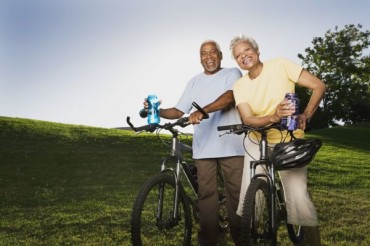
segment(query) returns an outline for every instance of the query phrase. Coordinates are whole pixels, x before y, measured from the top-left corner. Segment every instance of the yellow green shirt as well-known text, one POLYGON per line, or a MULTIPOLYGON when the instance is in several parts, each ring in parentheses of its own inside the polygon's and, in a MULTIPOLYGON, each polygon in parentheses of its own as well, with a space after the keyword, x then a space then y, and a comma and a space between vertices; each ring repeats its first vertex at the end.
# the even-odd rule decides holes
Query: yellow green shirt
MULTIPOLYGON (((277 58, 263 63, 263 69, 260 75, 256 78, 252 80, 249 77, 247 73, 235 83, 233 87, 233 91, 237 107, 241 103, 247 102, 250 106, 252 111, 255 116, 261 116, 272 115, 275 111, 277 106, 284 98, 286 93, 295 91, 295 85, 302 71, 303 67, 284 58, 277 58)), ((270 130, 268 134, 268 142, 275 143, 281 142, 282 139, 282 135, 278 130, 270 130)), ((303 137, 303 131, 297 130, 294 134, 298 137, 303 137)), ((286 137, 286 132, 282 134, 286 137)), ((289 136, 288 138, 285 140, 289 140, 289 136)))

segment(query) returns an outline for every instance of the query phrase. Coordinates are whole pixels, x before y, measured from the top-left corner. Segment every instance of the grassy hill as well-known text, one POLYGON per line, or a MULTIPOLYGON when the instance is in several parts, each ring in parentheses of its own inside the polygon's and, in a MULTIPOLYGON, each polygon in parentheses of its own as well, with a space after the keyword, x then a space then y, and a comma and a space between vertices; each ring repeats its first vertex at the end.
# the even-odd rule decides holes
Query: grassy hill
MULTIPOLYGON (((0 245, 130 245, 129 236, 129 222, 132 203, 139 187, 150 175, 158 171, 160 158, 167 154, 167 148, 158 141, 154 134, 145 134, 135 135, 132 131, 78 126, 15 118, 0 117, 0 245)), ((307 135, 321 138, 325 144, 309 167, 309 182, 310 192, 317 208, 321 225, 323 245, 370 245, 370 238, 368 231, 370 223, 370 161, 370 123, 360 125, 328 129, 311 132, 307 135)), ((283 246, 288 243, 282 230, 280 237, 283 246)))

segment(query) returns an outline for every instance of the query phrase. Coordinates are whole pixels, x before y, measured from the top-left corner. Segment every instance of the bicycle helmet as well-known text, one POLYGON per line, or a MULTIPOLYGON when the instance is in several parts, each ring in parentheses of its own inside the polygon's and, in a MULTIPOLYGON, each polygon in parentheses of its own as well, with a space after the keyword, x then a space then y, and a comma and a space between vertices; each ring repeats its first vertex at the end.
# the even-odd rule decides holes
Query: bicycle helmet
POLYGON ((276 144, 274 148, 272 153, 271 158, 274 164, 274 167, 278 170, 285 170, 293 168, 304 167, 310 162, 311 162, 315 155, 318 151, 322 145, 321 139, 294 139, 293 141, 276 144))

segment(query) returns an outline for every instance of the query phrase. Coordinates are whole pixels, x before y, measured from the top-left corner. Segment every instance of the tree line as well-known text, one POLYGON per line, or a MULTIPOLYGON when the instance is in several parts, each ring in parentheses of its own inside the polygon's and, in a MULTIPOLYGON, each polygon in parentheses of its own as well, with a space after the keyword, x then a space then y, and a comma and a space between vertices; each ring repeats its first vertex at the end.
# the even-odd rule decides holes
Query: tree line
MULTIPOLYGON (((309 125, 311 129, 327 128, 341 124, 346 125, 366 122, 370 121, 370 92, 369 88, 370 74, 370 53, 368 48, 370 43, 370 33, 368 30, 362 31, 362 24, 356 25, 350 24, 341 29, 336 26, 333 30, 329 29, 323 37, 314 37, 312 42, 313 46, 305 49, 305 54, 298 54, 298 58, 302 60, 303 67, 321 79, 327 85, 327 90, 320 106, 316 112, 309 125)), ((296 90, 299 96, 301 109, 307 104, 311 93, 303 88, 297 87, 296 90)))

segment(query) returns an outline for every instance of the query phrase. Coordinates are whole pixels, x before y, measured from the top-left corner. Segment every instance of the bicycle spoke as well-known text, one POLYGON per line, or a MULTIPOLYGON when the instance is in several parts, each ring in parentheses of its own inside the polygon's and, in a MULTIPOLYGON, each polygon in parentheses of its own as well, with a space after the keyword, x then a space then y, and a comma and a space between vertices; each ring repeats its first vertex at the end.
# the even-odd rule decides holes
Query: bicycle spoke
POLYGON ((174 218, 174 204, 175 188, 170 176, 166 175, 160 175, 158 179, 153 180, 144 187, 144 192, 139 193, 138 199, 135 205, 132 217, 132 236, 133 244, 137 245, 141 241, 142 245, 153 245, 153 243, 160 245, 182 245, 189 240, 191 231, 191 216, 188 203, 182 194, 179 201, 178 212, 174 218), (163 198, 159 204, 159 197, 163 198))
POLYGON ((268 187, 266 182, 262 180, 259 179, 252 181, 248 189, 244 202, 242 220, 242 245, 272 245, 274 241, 275 235, 271 229, 271 220, 269 208, 271 206, 269 197, 268 196, 268 187))

